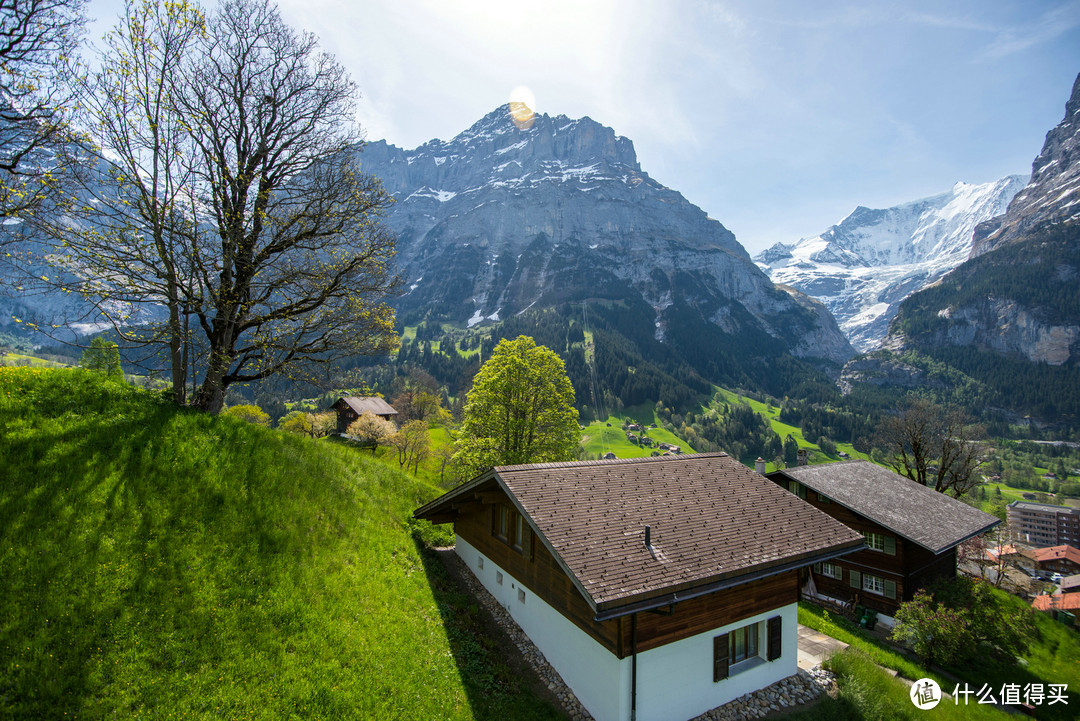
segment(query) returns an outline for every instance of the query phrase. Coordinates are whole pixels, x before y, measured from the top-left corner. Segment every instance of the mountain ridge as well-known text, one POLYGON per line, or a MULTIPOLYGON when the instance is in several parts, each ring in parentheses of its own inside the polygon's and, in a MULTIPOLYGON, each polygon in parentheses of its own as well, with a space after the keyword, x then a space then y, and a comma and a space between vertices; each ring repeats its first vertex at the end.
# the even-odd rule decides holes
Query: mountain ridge
POLYGON ((859 205, 848 216, 825 231, 790 244, 778 243, 754 257, 755 262, 776 282, 791 285, 824 303, 836 318, 844 333, 860 353, 874 349, 884 338, 901 300, 912 292, 935 282, 969 257, 974 229, 980 221, 999 213, 1025 184, 1024 176, 1016 175, 977 185, 958 182, 948 191, 879 210, 859 205))
POLYGON ((783 353, 840 364, 854 352, 823 307, 795 291, 778 288, 757 269, 729 229, 642 170, 630 141, 590 118, 538 115, 526 129, 516 126, 504 104, 449 141, 432 140, 409 151, 378 140, 367 144, 360 156, 362 169, 380 178, 397 201, 386 221, 398 238, 398 262, 408 290, 396 303, 405 321, 438 320, 471 327, 534 308, 594 300, 614 301, 643 300, 653 311, 640 322, 652 324, 655 339, 675 345, 693 342, 688 338, 675 339, 672 331, 693 317, 692 325, 736 345, 740 336, 761 353, 783 353))

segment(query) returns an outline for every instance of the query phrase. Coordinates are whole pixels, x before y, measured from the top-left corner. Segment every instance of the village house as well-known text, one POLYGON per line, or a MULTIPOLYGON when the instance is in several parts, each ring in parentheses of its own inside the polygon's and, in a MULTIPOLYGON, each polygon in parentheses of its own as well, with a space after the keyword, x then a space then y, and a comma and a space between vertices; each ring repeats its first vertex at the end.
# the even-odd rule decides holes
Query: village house
POLYGON ((863 536, 793 497, 723 453, 670 457, 558 463, 496 467, 414 511, 415 518, 455 525, 457 555, 514 618, 597 721, 687 719, 796 673, 798 569, 864 548, 863 536))
POLYGON ((1060 545, 1051 547, 1039 548, 1027 551, 1026 555, 1033 561, 1036 575, 1047 576, 1057 573, 1066 576, 1080 574, 1080 549, 1067 545, 1060 545))
POLYGON ((955 578, 957 564, 956 547, 963 541, 986 532, 1000 523, 999 519, 878 465, 862 459, 791 468, 766 474, 770 480, 863 535, 868 548, 838 560, 816 564, 803 579, 804 593, 853 607, 862 606, 877 612, 879 621, 891 626, 900 603, 911 600, 915 592, 937 578, 955 578))
POLYGON ((393 421, 399 413, 383 399, 379 397, 340 397, 331 407, 337 414, 337 432, 345 433, 349 425, 365 412, 369 412, 378 417, 393 421))

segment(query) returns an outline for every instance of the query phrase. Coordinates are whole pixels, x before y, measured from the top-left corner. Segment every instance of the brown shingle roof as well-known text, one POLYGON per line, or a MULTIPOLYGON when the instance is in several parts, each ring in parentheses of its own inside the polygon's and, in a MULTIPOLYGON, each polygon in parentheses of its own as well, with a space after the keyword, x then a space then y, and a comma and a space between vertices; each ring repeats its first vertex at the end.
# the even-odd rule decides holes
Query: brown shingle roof
POLYGON ((723 453, 653 458, 557 463, 499 467, 415 511, 417 518, 440 511, 453 500, 493 480, 507 492, 601 618, 620 614, 617 609, 653 601, 658 606, 694 595, 694 591, 739 583, 862 548, 862 536, 797 498, 723 453), (644 526, 651 526, 652 549, 644 546, 644 526))
POLYGON ((341 400, 345 402, 358 415, 369 412, 377 416, 390 415, 398 415, 398 412, 383 399, 379 397, 342 397, 341 400))
POLYGON ((786 469, 769 475, 773 477, 779 474, 793 479, 903 537, 935 553, 940 553, 999 524, 1000 520, 960 501, 868 461, 852 460, 786 469))

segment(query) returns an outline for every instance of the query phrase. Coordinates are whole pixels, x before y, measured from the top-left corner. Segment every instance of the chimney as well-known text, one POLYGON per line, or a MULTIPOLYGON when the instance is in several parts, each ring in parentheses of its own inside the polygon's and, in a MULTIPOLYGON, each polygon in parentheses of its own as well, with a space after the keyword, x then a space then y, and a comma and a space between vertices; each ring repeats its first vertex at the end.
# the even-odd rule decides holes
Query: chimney
POLYGON ((808 450, 803 448, 799 448, 797 454, 797 466, 804 466, 808 465, 808 450))
POLYGON ((766 474, 766 461, 762 457, 758 457, 755 462, 755 468, 756 472, 762 475, 766 474))
POLYGON ((651 527, 646 524, 644 532, 644 543, 647 548, 651 548, 651 527))

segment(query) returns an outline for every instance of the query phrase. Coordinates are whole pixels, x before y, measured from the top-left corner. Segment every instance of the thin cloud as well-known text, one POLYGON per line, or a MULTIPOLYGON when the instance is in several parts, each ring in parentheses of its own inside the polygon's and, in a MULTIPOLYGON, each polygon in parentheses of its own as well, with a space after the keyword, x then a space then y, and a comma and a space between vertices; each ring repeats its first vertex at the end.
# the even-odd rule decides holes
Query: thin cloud
POLYGON ((986 50, 985 55, 991 58, 1000 58, 1018 53, 1053 40, 1070 31, 1080 25, 1080 2, 1073 2, 1069 4, 1052 8, 1034 21, 1021 27, 1002 31, 986 50))

